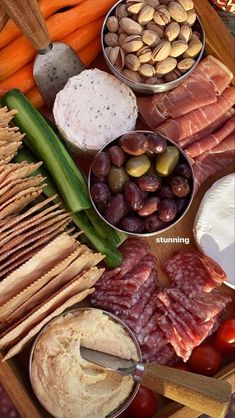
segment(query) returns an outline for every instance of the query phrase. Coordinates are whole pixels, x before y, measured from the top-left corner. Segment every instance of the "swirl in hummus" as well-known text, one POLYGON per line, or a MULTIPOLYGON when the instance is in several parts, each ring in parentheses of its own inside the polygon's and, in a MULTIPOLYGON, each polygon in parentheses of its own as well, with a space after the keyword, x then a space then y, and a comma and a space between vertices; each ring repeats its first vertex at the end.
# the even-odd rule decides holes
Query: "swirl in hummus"
POLYGON ((47 410, 57 418, 104 418, 128 398, 134 387, 133 377, 124 375, 104 369, 82 358, 80 352, 80 345, 85 347, 94 349, 127 359, 138 361, 139 357, 135 344, 124 328, 100 310, 96 309, 80 310, 67 313, 53 321, 45 330, 37 341, 33 355, 31 371, 31 381, 35 392, 47 410))

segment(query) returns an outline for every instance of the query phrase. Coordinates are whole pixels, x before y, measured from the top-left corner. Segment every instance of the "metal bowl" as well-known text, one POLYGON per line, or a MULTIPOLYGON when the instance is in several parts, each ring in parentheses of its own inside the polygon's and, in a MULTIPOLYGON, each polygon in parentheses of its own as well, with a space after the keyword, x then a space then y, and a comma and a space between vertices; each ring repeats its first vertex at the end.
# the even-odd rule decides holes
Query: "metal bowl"
POLYGON ((110 16, 114 15, 114 12, 117 6, 126 2, 123 0, 119 0, 111 9, 106 16, 102 27, 101 34, 101 42, 103 55, 108 66, 112 73, 121 81, 130 87, 134 91, 141 94, 150 94, 163 92, 168 91, 173 89, 182 83, 194 70, 200 61, 204 52, 205 46, 205 32, 201 21, 198 16, 196 21, 193 26, 202 36, 202 48, 192 68, 180 77, 177 79, 167 83, 154 85, 150 84, 145 84, 133 81, 127 78, 120 73, 114 66, 110 61, 106 54, 105 50, 104 37, 108 31, 106 25, 107 20, 110 16))
MULTIPOLYGON (((51 411, 48 411, 45 404, 41 400, 33 383, 32 374, 32 366, 34 354, 35 349, 39 340, 42 335, 47 329, 50 326, 60 317, 66 316, 66 314, 71 313, 75 313, 78 311, 91 310, 97 310, 97 308, 78 308, 69 310, 54 318, 49 323, 44 326, 36 338, 32 346, 30 354, 29 363, 29 374, 31 385, 36 396, 39 401, 46 411, 47 410, 51 415, 51 411)), ((135 383, 133 390, 126 400, 117 408, 108 415, 107 414, 107 418, 114 418, 118 417, 121 413, 125 411, 127 407, 128 407, 135 397, 140 387, 140 383, 136 382, 135 383)), ((120 319, 116 316, 106 311, 102 310, 103 313, 108 316, 114 321, 118 322, 127 332, 133 341, 136 347, 140 363, 142 360, 142 356, 139 344, 135 336, 129 327, 120 319)))
MULTIPOLYGON (((188 198, 188 202, 186 207, 179 217, 178 217, 169 225, 167 227, 154 232, 146 233, 134 233, 123 230, 113 225, 107 221, 99 211, 91 195, 91 189, 92 167, 92 163, 89 171, 88 182, 88 186, 89 196, 92 204, 95 210, 105 223, 119 232, 124 233, 130 236, 143 237, 148 237, 157 235, 163 233, 171 228, 177 224, 185 215, 191 205, 194 196, 195 186, 195 179, 190 158, 188 156, 175 142, 168 138, 164 137, 169 145, 172 145, 178 149, 180 153, 180 161, 184 161, 188 164, 191 169, 192 174, 191 181, 191 192, 188 198)), ((100 150, 97 154, 97 156, 100 152, 105 151, 111 146, 118 145, 118 140, 121 138, 119 137, 111 141, 100 150)), ((138 132, 147 135, 155 132, 144 130, 138 130, 127 133, 131 133, 138 132)), ((154 193, 151 194, 154 196, 154 193)))

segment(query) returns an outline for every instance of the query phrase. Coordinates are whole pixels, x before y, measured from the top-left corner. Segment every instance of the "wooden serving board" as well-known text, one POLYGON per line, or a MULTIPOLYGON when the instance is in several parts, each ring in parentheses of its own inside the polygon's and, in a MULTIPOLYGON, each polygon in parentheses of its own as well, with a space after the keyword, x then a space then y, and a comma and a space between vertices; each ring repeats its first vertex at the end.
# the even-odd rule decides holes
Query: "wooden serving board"
MULTIPOLYGON (((52 416, 43 409, 33 393, 30 385, 28 371, 28 363, 30 346, 24 352, 9 360, 8 362, 2 363, 2 355, 0 352, 0 380, 17 408, 22 418, 49 418, 52 416)), ((218 175, 209 179, 200 189, 196 195, 190 208, 183 220, 166 232, 161 234, 162 238, 172 237, 183 237, 191 239, 189 245, 183 244, 157 244, 155 237, 147 238, 153 252, 159 261, 159 275, 162 281, 167 284, 167 278, 162 268, 163 262, 176 251, 181 249, 196 248, 193 236, 193 227, 194 219, 202 198, 207 189, 219 178, 235 171, 235 163, 218 175)), ((198 13, 205 28, 206 34, 206 52, 212 54, 218 58, 223 62, 235 73, 233 60, 235 44, 234 39, 207 0, 194 0, 195 6, 198 13)), ((155 418, 165 418, 169 417, 182 418, 194 418, 198 416, 198 413, 175 402, 168 402, 164 399, 160 398, 160 409, 155 418)), ((231 362, 222 368, 218 374, 218 378, 228 380, 233 386, 233 391, 235 391, 235 363, 231 362)), ((231 296, 235 302, 235 292, 227 286, 223 285, 223 291, 231 296)), ((229 316, 235 316, 235 303, 232 309, 226 314, 229 316)), ((99 66, 100 68, 104 65, 99 58, 99 66)))

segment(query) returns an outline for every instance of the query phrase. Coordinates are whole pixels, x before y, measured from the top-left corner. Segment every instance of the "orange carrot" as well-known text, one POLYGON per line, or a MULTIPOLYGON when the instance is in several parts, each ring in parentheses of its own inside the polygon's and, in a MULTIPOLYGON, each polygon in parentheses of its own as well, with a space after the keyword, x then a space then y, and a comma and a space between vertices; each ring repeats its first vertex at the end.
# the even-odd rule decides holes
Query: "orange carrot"
MULTIPOLYGON (((84 48, 88 43, 92 42, 100 33, 104 17, 102 17, 84 26, 83 26, 70 34, 66 37, 61 40, 70 46, 77 52, 84 48)), ((35 86, 35 82, 33 76, 33 61, 20 69, 10 76, 4 80, 0 82, 0 98, 7 92, 14 88, 19 88, 24 94, 35 86)))
MULTIPOLYGON (((85 0, 39 0, 39 4, 43 17, 46 19, 51 16, 59 10, 65 7, 74 6, 85 0)), ((4 29, 0 34, 0 48, 4 47, 18 37, 21 33, 17 26, 15 24, 12 20, 9 20, 9 21, 4 29)))
MULTIPOLYGON (((87 24, 104 15, 115 2, 115 0, 84 0, 81 4, 63 13, 59 13, 50 17, 47 21, 47 27, 51 37, 54 41, 62 39, 78 28, 87 24)), ((0 51, 0 80, 3 80, 31 61, 35 55, 35 51, 33 48, 23 35, 21 36, 0 51)))
MULTIPOLYGON (((79 56, 83 63, 87 66, 89 66, 92 62, 98 55, 101 51, 101 44, 100 37, 98 37, 90 43, 84 48, 79 52, 79 56)), ((44 105, 44 101, 37 87, 35 87, 26 93, 26 96, 36 108, 40 108, 44 105)))

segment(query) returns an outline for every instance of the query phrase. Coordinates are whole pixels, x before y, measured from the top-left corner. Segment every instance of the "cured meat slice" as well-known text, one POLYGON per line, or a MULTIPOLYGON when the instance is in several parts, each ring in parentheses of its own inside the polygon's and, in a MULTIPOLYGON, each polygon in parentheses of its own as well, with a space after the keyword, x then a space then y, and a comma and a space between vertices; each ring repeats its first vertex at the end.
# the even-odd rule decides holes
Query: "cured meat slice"
POLYGON ((200 62, 194 72, 178 87, 168 92, 162 93, 158 93, 152 96, 146 97, 141 97, 137 99, 139 110, 143 120, 151 129, 155 129, 167 119, 171 118, 174 119, 187 114, 193 110, 216 102, 216 95, 222 93, 232 80, 232 73, 219 61, 210 56, 209 56, 200 62))
POLYGON ((138 337, 139 342, 143 345, 148 337, 158 326, 158 319, 164 314, 162 313, 166 313, 166 310, 163 304, 158 300, 155 305, 155 309, 152 315, 139 332, 138 337), (161 309, 159 309, 159 305, 161 305, 161 309))
POLYGON ((172 281, 190 297, 202 292, 209 292, 223 282, 226 276, 220 266, 208 257, 202 255, 197 252, 192 250, 193 251, 182 251, 168 259, 165 265, 165 269, 172 281))
POLYGON ((167 341, 165 337, 164 338, 164 334, 161 329, 157 326, 157 327, 148 337, 144 343, 145 344, 141 346, 141 349, 146 350, 147 347, 147 352, 148 352, 157 348, 159 350, 164 347, 167 343, 167 341))
POLYGON ((167 295, 174 301, 178 303, 182 306, 189 312, 190 312, 197 321, 198 322, 205 322, 209 320, 215 316, 220 312, 224 310, 227 305, 231 300, 228 296, 219 291, 215 290, 208 293, 203 293, 196 295, 192 298, 190 298, 178 288, 173 287, 166 290, 167 295))
POLYGON ((222 142, 211 150, 205 152, 201 155, 195 159, 195 163, 193 165, 193 169, 195 177, 195 193, 199 188, 210 176, 214 175, 234 162, 235 158, 235 146, 234 135, 230 135, 222 142))
POLYGON ((132 238, 128 238, 119 248, 120 251, 123 257, 123 260, 121 266, 117 268, 110 271, 105 272, 99 282, 117 276, 117 278, 121 278, 127 273, 132 270, 135 265, 143 258, 144 258, 147 253, 149 253, 149 244, 145 241, 140 239, 132 238))
POLYGON ((218 118, 212 123, 193 135, 190 136, 178 142, 178 145, 182 147, 183 149, 193 143, 202 139, 211 134, 212 134, 224 126, 224 125, 235 113, 235 109, 231 108, 221 116, 218 118))
MULTIPOLYGON (((108 279, 101 278, 97 283, 96 289, 98 290, 115 292, 117 294, 133 294, 133 292, 137 292, 144 283, 148 278, 152 270, 156 271, 156 258, 151 254, 147 254, 133 269, 133 270, 129 272, 124 276, 121 279, 116 276, 108 279)), ((96 295, 96 291, 94 294, 96 295)))
POLYGON ((91 296, 90 300, 92 305, 98 308, 100 308, 116 314, 117 315, 121 314, 123 310, 123 306, 118 304, 118 303, 111 303, 104 300, 101 301, 101 300, 96 299, 91 296))
MULTIPOLYGON (((191 350, 186 350, 182 338, 175 328, 170 320, 166 315, 162 316, 158 319, 158 324, 165 336, 168 341, 172 346, 177 355, 182 358, 187 358, 190 356, 191 350)), ((187 340, 187 335, 186 338, 187 340)))
POLYGON ((221 143, 225 138, 232 134, 234 135, 235 129, 235 116, 231 117, 229 121, 220 129, 213 134, 207 136, 203 138, 199 141, 195 142, 185 149, 185 150, 190 157, 194 158, 200 155, 204 152, 209 150, 213 148, 217 145, 221 143))
POLYGON ((159 350, 155 349, 151 353, 143 354, 143 359, 148 362, 154 362, 161 365, 171 365, 177 362, 178 359, 173 348, 170 344, 166 344, 163 348, 159 350))
POLYGON ((191 112, 176 119, 169 119, 158 127, 157 131, 169 138, 177 142, 192 135, 201 130, 215 121, 219 117, 227 111, 234 105, 235 101, 235 91, 234 87, 230 87, 225 90, 222 95, 218 97, 217 102, 208 105, 203 107, 200 107, 192 111, 191 112))

